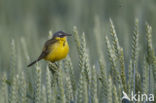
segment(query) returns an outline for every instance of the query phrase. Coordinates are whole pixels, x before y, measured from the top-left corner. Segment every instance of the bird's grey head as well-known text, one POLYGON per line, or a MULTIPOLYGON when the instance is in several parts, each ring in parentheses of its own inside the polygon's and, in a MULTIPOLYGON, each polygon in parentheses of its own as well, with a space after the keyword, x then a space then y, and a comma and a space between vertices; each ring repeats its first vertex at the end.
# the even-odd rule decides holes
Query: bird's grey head
POLYGON ((55 37, 59 37, 62 38, 66 36, 71 36, 71 34, 66 33, 62 31, 59 31, 53 34, 53 38, 55 37))

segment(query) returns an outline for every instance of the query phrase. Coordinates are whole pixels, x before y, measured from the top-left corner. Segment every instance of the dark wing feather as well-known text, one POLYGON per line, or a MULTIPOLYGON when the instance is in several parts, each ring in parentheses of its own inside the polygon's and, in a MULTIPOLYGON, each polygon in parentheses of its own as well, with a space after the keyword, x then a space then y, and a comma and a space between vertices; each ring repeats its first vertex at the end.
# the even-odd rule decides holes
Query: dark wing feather
POLYGON ((38 58, 38 59, 29 64, 27 67, 30 67, 31 66, 40 60, 44 58, 48 55, 50 51, 49 50, 50 45, 52 45, 58 41, 58 39, 57 41, 54 37, 53 39, 48 40, 45 44, 41 54, 38 58))
POLYGON ((45 44, 41 54, 38 59, 38 61, 42 59, 48 55, 50 51, 49 50, 50 45, 52 45, 58 41, 59 40, 53 39, 49 39, 51 40, 48 40, 45 44))

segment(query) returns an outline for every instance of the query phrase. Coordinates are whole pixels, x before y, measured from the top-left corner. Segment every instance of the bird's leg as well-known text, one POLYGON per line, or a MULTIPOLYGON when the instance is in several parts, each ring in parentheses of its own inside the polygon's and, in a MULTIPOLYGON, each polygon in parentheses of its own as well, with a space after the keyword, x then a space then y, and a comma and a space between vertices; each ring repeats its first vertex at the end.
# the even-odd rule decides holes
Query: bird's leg
MULTIPOLYGON (((49 62, 49 67, 50 71, 57 72, 58 68, 58 65, 55 63, 49 62)), ((52 72, 52 74, 53 74, 53 73, 52 72)))
POLYGON ((54 79, 52 79, 51 84, 52 87, 56 85, 54 84, 56 84, 58 80, 57 81, 58 77, 59 67, 57 64, 58 63, 55 63, 49 62, 49 66, 48 64, 49 68, 49 70, 50 70, 54 79))
POLYGON ((54 65, 55 64, 58 69, 59 67, 55 61, 54 65))

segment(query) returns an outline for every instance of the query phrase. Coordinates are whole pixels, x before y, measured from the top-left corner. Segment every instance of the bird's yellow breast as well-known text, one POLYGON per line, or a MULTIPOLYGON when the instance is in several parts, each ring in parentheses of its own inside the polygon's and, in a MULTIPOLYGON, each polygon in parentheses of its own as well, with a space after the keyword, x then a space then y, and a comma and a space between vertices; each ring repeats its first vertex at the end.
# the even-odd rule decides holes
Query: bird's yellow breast
POLYGON ((56 38, 59 40, 57 42, 51 45, 50 46, 49 48, 50 52, 49 53, 44 59, 49 61, 54 62, 62 59, 66 57, 69 51, 69 48, 68 43, 66 39, 66 37, 64 38, 56 38))

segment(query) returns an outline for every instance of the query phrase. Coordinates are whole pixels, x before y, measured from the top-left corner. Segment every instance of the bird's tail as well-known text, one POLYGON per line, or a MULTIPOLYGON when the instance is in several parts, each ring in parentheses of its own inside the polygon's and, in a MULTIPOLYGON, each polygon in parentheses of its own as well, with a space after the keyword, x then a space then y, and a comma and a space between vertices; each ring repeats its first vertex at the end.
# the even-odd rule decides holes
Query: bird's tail
POLYGON ((28 65, 26 66, 29 67, 33 65, 37 62, 41 60, 43 58, 38 58, 38 59, 34 61, 28 65))
POLYGON ((37 60, 34 61, 28 65, 26 66, 29 67, 36 63, 37 62, 39 61, 37 60))

